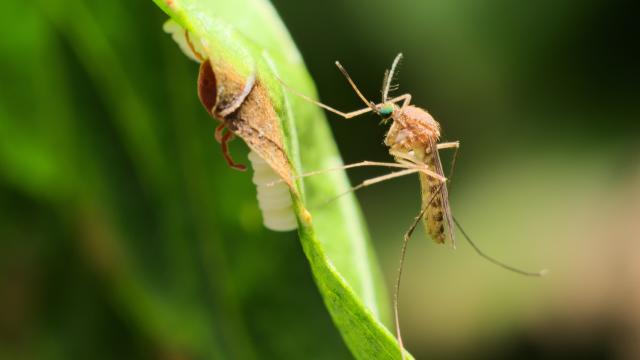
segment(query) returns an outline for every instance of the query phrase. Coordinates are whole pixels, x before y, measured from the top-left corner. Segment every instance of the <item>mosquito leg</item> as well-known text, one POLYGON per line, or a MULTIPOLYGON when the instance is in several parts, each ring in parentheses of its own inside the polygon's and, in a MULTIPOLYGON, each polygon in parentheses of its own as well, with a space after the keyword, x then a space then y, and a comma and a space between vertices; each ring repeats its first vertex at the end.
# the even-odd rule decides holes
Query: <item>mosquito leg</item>
MULTIPOLYGON (((394 168, 409 169, 416 169, 419 167, 416 165, 408 165, 396 163, 386 162, 363 161, 361 162, 355 163, 332 168, 308 172, 294 177, 295 179, 318 175, 331 172, 359 167, 373 167, 373 166, 394 168)), ((267 185, 271 186, 283 180, 278 180, 274 182, 267 185)))
MULTIPOLYGON (((413 172, 425 172, 429 175, 434 177, 442 181, 446 181, 447 179, 427 169, 424 165, 416 164, 404 164, 392 162, 385 162, 363 161, 356 163, 350 164, 337 167, 314 171, 295 176, 295 179, 318 175, 330 172, 349 169, 359 167, 384 167, 406 169, 416 170, 413 172)), ((284 180, 277 180, 266 185, 268 186, 272 186, 284 180)))
POLYGON ((440 150, 452 148, 458 149, 460 146, 460 142, 458 141, 455 141, 451 142, 441 143, 437 144, 437 149, 440 150))
POLYGON ((421 169, 413 168, 403 170, 372 178, 368 179, 353 187, 324 202, 319 206, 323 206, 334 201, 343 196, 349 193, 354 192, 365 187, 366 187, 392 179, 415 173, 419 172, 421 169))
POLYGON ((337 61, 336 60, 335 64, 343 75, 344 75, 347 80, 357 95, 367 106, 371 108, 371 110, 375 111, 375 109, 374 104, 368 101, 361 92, 356 85, 344 67, 337 61))
POLYGON ((418 159, 408 154, 396 151, 391 150, 390 153, 393 156, 402 160, 406 160, 407 163, 411 164, 415 164, 416 167, 419 167, 424 174, 442 182, 446 182, 447 180, 445 177, 433 171, 428 169, 426 165, 425 165, 418 159))
MULTIPOLYGON (((545 275, 547 271, 545 270, 541 270, 537 272, 532 272, 520 269, 504 263, 490 256, 481 250, 475 242, 470 237, 462 227, 456 218, 452 216, 453 221, 455 225, 460 231, 465 239, 471 246, 478 255, 496 265, 516 273, 527 276, 539 277, 545 275)), ((459 148, 459 141, 447 143, 438 144, 438 149, 454 148, 455 149, 448 178, 450 180, 453 175, 456 160, 459 148)))
MULTIPOLYGON (((412 96, 412 95, 408 93, 393 98, 385 102, 387 102, 396 103, 402 101, 401 109, 408 105, 410 103, 412 96)), ((380 104, 376 104, 376 106, 382 105, 380 104)))
POLYGON ((419 167, 420 171, 421 172, 426 175, 431 177, 443 183, 444 183, 448 180, 445 177, 435 172, 430 170, 425 166, 421 167, 419 167))
POLYGON ((402 104, 401 109, 403 109, 408 105, 409 105, 411 99, 411 95, 409 94, 407 94, 407 96, 404 100, 402 104))
POLYGON ((217 114, 220 118, 224 118, 238 109, 246 99, 249 94, 252 90, 255 84, 256 80, 256 76, 255 72, 249 76, 241 93, 228 105, 223 108, 225 109, 217 109, 217 114))
POLYGON ((455 142, 450 142, 437 144, 437 149, 440 150, 452 148, 454 149, 454 151, 452 159, 448 176, 448 180, 451 181, 453 175, 456 162, 459 149, 460 145, 460 141, 453 141, 455 142))
POLYGON ((229 142, 234 139, 234 134, 231 132, 227 132, 222 136, 221 141, 221 146, 224 157, 229 166, 237 170, 242 171, 246 171, 246 166, 241 164, 235 163, 230 154, 228 147, 229 142))
POLYGON ((452 159, 448 177, 448 178, 450 182, 453 176, 456 163, 457 157, 459 150, 459 142, 454 142, 458 145, 454 147, 454 153, 452 159))
MULTIPOLYGON (((360 189, 388 180, 419 172, 424 172, 425 168, 415 166, 417 167, 408 166, 403 170, 372 178, 368 179, 344 192, 343 192, 320 205, 323 206, 349 193, 354 192, 360 189)), ((441 183, 442 184, 446 183, 446 178, 442 178, 441 183)))
POLYGON ((544 276, 548 271, 545 269, 536 272, 532 272, 520 269, 507 264, 492 257, 487 254, 480 249, 474 241, 472 241, 468 234, 464 230, 461 226, 457 219, 454 217, 453 219, 456 225, 467 241, 472 247, 477 254, 486 260, 496 265, 505 269, 525 276, 540 277, 544 276))
POLYGON ((404 234, 398 271, 397 272, 396 281, 394 291, 393 304, 397 339, 400 349, 402 358, 404 359, 404 349, 399 321, 399 297, 401 280, 406 253, 409 241, 418 224, 433 201, 443 188, 444 184, 441 184, 437 191, 433 192, 429 200, 416 217, 409 228, 404 234))
MULTIPOLYGON (((309 102, 314 104, 328 111, 338 115, 346 119, 349 119, 375 110, 375 108, 382 104, 372 104, 366 103, 370 106, 361 109, 349 112, 343 112, 325 104, 313 99, 310 97, 294 89, 284 82, 282 79, 278 78, 279 82, 289 91, 298 96, 309 102)), ((411 98, 411 94, 405 94, 389 100, 389 101, 394 103, 403 100, 403 107, 409 103, 411 98)))
POLYGON ((419 169, 406 169, 400 171, 368 179, 356 186, 352 189, 353 191, 372 185, 388 180, 399 177, 418 172, 421 170, 419 169))
POLYGON ((390 150, 389 152, 391 156, 395 157, 397 159, 401 159, 413 164, 419 164, 422 162, 414 156, 410 155, 407 153, 402 152, 398 151, 390 150))
POLYGON ((282 80, 278 78, 281 84, 291 92, 307 101, 316 105, 324 109, 340 116, 346 119, 349 119, 362 114, 373 111, 373 109, 369 107, 345 113, 318 101, 315 100, 304 94, 299 92, 291 87, 282 80))
POLYGON ((360 162, 327 169, 309 172, 298 176, 295 178, 300 178, 305 177, 312 176, 334 171, 340 170, 344 170, 359 167, 371 167, 375 166, 382 167, 409 169, 408 168, 416 169, 420 166, 414 165, 414 166, 396 163, 394 162, 383 162, 365 161, 360 162))

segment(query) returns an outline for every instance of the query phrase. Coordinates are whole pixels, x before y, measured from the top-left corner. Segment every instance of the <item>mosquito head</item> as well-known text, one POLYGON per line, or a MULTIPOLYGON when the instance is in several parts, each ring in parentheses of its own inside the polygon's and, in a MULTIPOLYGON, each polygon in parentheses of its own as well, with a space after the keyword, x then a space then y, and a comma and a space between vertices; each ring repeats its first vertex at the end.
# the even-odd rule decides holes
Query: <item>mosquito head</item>
POLYGON ((385 102, 375 107, 375 113, 379 115, 382 119, 382 123, 387 123, 389 120, 393 118, 394 114, 397 109, 397 107, 394 103, 390 102, 385 102))
POLYGON ((377 108, 377 112, 380 116, 384 117, 388 117, 392 115, 395 108, 394 104, 392 103, 384 103, 377 108))

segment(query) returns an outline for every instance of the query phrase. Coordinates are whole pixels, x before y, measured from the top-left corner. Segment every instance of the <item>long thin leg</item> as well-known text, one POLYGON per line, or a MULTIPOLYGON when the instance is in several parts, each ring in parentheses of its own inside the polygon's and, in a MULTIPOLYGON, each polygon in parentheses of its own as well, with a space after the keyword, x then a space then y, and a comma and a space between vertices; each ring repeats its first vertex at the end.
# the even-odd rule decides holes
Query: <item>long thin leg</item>
POLYGON ((454 171, 455 166, 460 145, 460 141, 453 141, 455 142, 450 142, 437 144, 437 149, 440 150, 452 148, 454 149, 454 153, 452 159, 448 176, 447 176, 449 183, 452 179, 452 178, 454 171))
POLYGON ((242 171, 246 171, 246 166, 241 164, 235 163, 230 154, 228 147, 229 142, 234 139, 234 134, 231 132, 227 132, 222 136, 221 141, 221 146, 224 157, 229 166, 237 170, 242 171))
MULTIPOLYGON (((439 149, 443 149, 454 148, 454 153, 452 158, 448 176, 448 182, 451 182, 452 177, 454 173, 459 147, 459 141, 437 144, 437 149, 436 151, 438 155, 438 162, 440 162, 440 153, 439 149)), ((449 235, 454 249, 456 248, 455 235, 455 230, 454 226, 452 222, 453 216, 450 208, 449 199, 445 199, 445 209, 449 235)), ((448 197, 449 196, 446 187, 443 190, 443 194, 448 197)), ((451 189, 451 185, 449 185, 449 190, 451 189)), ((442 166, 440 163, 440 169, 442 166)))
MULTIPOLYGON (((307 101, 316 105, 328 111, 338 115, 346 119, 349 119, 369 112, 373 111, 376 112, 374 108, 382 104, 376 104, 375 107, 370 107, 372 106, 349 112, 343 112, 325 104, 315 100, 304 94, 292 88, 282 80, 278 78, 281 84, 291 92, 307 101)), ((407 103, 411 98, 411 94, 405 94, 394 98, 388 101, 394 103, 403 100, 407 103)))
POLYGON ((461 226, 455 217, 453 219, 455 224, 463 235, 463 236, 476 252, 483 258, 496 265, 513 272, 523 275, 527 276, 540 277, 545 275, 548 271, 545 269, 535 272, 531 272, 520 269, 506 264, 488 255, 481 250, 470 238, 461 226))
POLYGON ((370 107, 365 108, 349 112, 346 113, 329 106, 313 99, 306 95, 292 88, 282 80, 278 78, 282 85, 288 89, 289 91, 298 96, 309 102, 314 104, 324 109, 340 116, 346 119, 349 119, 362 114, 373 111, 374 110, 370 107))
POLYGON ((373 103, 367 100, 360 91, 354 82, 349 75, 345 68, 337 61, 335 63, 338 68, 345 77, 356 93, 357 95, 364 103, 366 105, 375 111, 375 109, 373 103))
POLYGON ((368 179, 353 187, 333 197, 319 205, 321 207, 326 205, 347 194, 372 185, 396 178, 415 173, 420 172, 420 169, 406 169, 400 171, 394 172, 380 176, 368 179))
POLYGON ((438 143, 437 145, 437 149, 440 150, 452 148, 454 148, 456 149, 460 147, 460 142, 458 141, 452 141, 454 142, 438 143))
POLYGON ((408 165, 413 164, 417 166, 425 169, 424 173, 442 182, 448 181, 446 180, 448 179, 444 177, 436 172, 429 170, 427 166, 422 164, 421 160, 420 160, 409 154, 397 151, 390 150, 390 155, 394 156, 399 163, 408 165))
POLYGON ((317 175, 324 173, 329 172, 340 170, 344 170, 359 167, 375 166, 382 167, 398 168, 407 169, 415 169, 442 181, 447 180, 439 174, 429 170, 426 166, 415 164, 402 164, 393 162, 382 162, 366 161, 362 161, 362 162, 345 165, 338 167, 315 171, 314 171, 297 176, 296 178, 299 178, 317 175))
POLYGON ((435 192, 431 196, 429 200, 416 217, 409 228, 405 233, 403 237, 403 241, 401 251, 401 255, 395 283, 393 304, 396 330, 396 334, 401 353, 402 358, 405 359, 404 348, 399 321, 399 299, 401 280, 405 258, 409 240, 426 211, 439 193, 444 185, 442 183, 435 192))
MULTIPOLYGON (((546 268, 536 272, 532 272, 520 269, 504 263, 490 256, 481 250, 470 237, 462 227, 456 218, 452 216, 452 218, 456 226, 460 231, 465 239, 479 256, 492 263, 513 272, 523 275, 537 277, 544 276, 547 272, 546 268)), ((459 147, 459 141, 446 143, 438 144, 438 149, 454 148, 455 149, 451 164, 450 171, 448 177, 449 181, 452 179, 459 147)))
POLYGON ((403 102, 401 106, 401 110, 402 110, 407 106, 410 104, 411 98, 412 97, 411 94, 405 94, 390 100, 390 102, 394 102, 394 103, 398 101, 403 100, 403 102))
MULTIPOLYGON (((374 103, 367 100, 360 91, 353 81, 344 67, 336 60, 335 64, 346 78, 347 80, 354 90, 359 98, 370 108, 375 112, 377 105, 374 103)), ((397 100, 392 99, 391 102, 394 102, 400 99, 404 99, 405 100, 402 106, 403 108, 409 104, 411 98, 411 94, 406 94, 396 98, 397 100)), ((392 67, 392 71, 394 71, 398 61, 399 61, 403 54, 399 54, 394 61, 392 67)), ((386 95, 387 91, 383 95, 383 102, 387 102, 386 99, 386 95)), ((392 77, 392 74, 388 75, 392 77)))
POLYGON ((389 152, 392 157, 396 158, 396 161, 404 160, 408 163, 415 164, 422 164, 422 161, 414 156, 404 152, 394 150, 390 150, 389 152))
POLYGON ((256 80, 256 76, 255 72, 250 74, 241 93, 235 97, 233 101, 223 109, 217 109, 217 115, 224 118, 238 109, 246 99, 249 94, 252 90, 255 84, 256 80))
POLYGON ((448 178, 450 182, 453 176, 456 163, 459 150, 459 142, 455 142, 456 145, 458 145, 454 147, 454 152, 451 163, 448 178))
MULTIPOLYGON (((369 167, 373 166, 395 168, 416 170, 413 172, 421 172, 438 180, 442 181, 446 181, 446 178, 428 169, 426 166, 417 164, 402 164, 393 162, 384 162, 362 161, 362 162, 350 164, 332 168, 309 172, 294 177, 295 179, 318 175, 325 173, 359 167, 369 167)), ((284 180, 277 180, 266 185, 268 186, 272 186, 284 180)))

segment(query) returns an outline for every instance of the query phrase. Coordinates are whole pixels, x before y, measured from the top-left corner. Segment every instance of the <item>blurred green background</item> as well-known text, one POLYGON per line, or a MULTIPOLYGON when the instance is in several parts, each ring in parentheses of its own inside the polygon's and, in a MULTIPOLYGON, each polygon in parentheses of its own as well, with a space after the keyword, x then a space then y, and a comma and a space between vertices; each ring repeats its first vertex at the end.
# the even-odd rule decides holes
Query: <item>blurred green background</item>
MULTIPOLYGON (((333 359, 350 357, 322 304, 295 234, 271 232, 263 228, 250 175, 228 169, 213 138, 214 124, 199 105, 195 92, 197 65, 186 58, 160 27, 166 17, 151 1, 4 1, 0 17, 0 243, 0 359, 191 359, 220 358, 247 359, 333 359)), ((400 92, 408 92, 442 124, 444 140, 460 140, 462 145, 450 193, 454 213, 481 247, 498 258, 529 269, 550 268, 546 279, 525 278, 503 271, 478 258, 460 238, 458 250, 437 246, 417 231, 410 246, 402 293, 401 316, 406 345, 417 358, 478 359, 640 358, 640 68, 636 3, 619 1, 406 1, 327 0, 322 2, 276 0, 275 5, 294 37, 318 86, 323 101, 342 110, 356 109, 360 104, 332 63, 339 58, 368 97, 378 98, 383 72, 398 51, 406 56, 399 75, 400 92)), ((402 236, 419 207, 418 179, 409 177, 362 190, 359 195, 391 290, 402 236)), ((345 161, 390 160, 382 143, 385 129, 373 115, 347 121, 328 115, 345 161)), ((354 183, 381 172, 357 169, 350 174, 354 183)), ((231 149, 238 159, 246 158, 246 145, 236 141, 231 149)))

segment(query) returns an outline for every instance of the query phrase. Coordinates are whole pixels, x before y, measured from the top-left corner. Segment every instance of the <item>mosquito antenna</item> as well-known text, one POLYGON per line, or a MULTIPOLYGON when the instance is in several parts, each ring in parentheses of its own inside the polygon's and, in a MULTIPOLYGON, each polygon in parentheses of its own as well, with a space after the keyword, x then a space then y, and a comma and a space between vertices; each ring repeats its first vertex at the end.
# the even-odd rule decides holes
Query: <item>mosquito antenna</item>
POLYGON ((374 104, 366 99, 360 91, 346 70, 339 62, 340 61, 336 61, 335 63, 338 68, 346 78, 349 83, 352 87, 360 99, 370 108, 377 114, 377 110, 374 104))
POLYGON ((391 87, 391 83, 393 79, 396 72, 396 68, 403 56, 400 52, 395 58, 392 64, 391 70, 389 72, 385 77, 386 80, 383 89, 383 94, 382 101, 383 103, 387 101, 388 94, 391 87))
POLYGON ((454 222, 466 240, 472 247, 476 252, 479 255, 490 262, 505 269, 522 275, 529 276, 540 277, 545 275, 548 271, 544 269, 537 272, 531 272, 516 268, 512 266, 506 264, 490 256, 485 253, 473 242, 469 236, 464 230, 458 221, 454 216, 453 218, 454 222))
POLYGON ((386 102, 386 98, 385 89, 387 89, 387 84, 389 76, 389 69, 386 69, 385 72, 383 79, 381 90, 382 100, 381 102, 384 103, 386 102))

